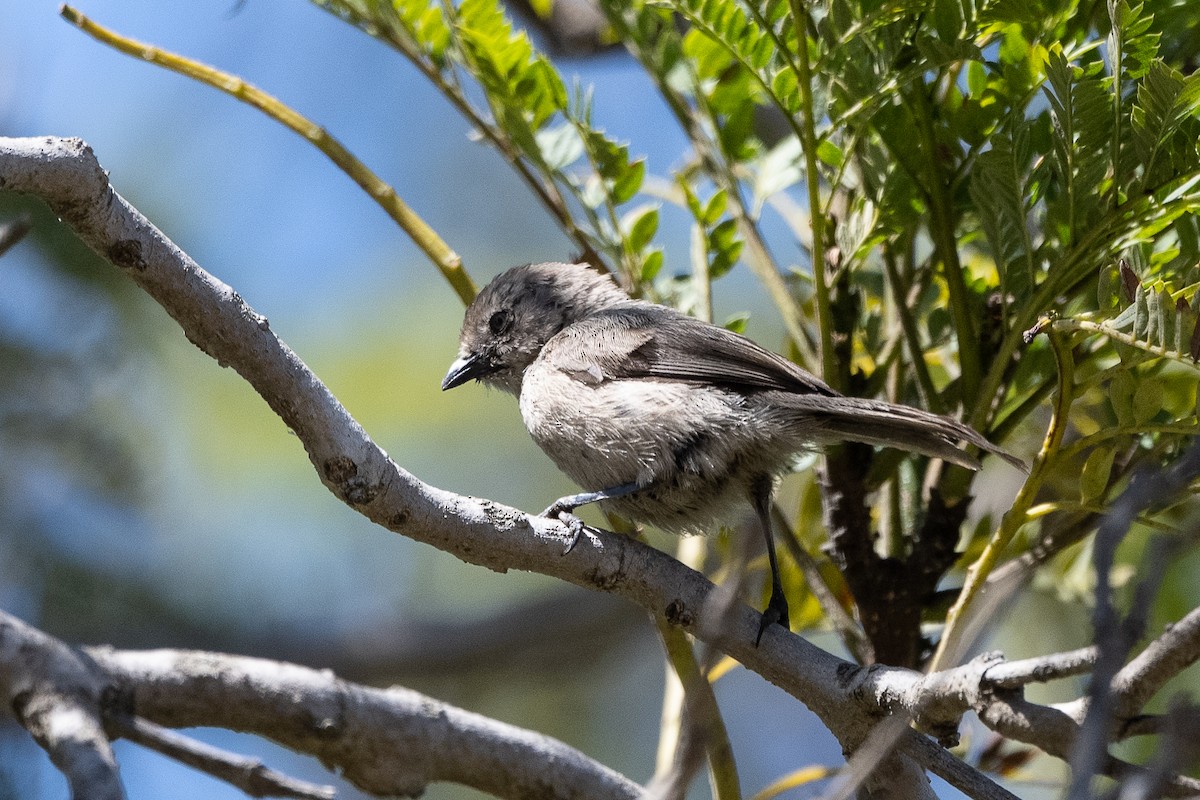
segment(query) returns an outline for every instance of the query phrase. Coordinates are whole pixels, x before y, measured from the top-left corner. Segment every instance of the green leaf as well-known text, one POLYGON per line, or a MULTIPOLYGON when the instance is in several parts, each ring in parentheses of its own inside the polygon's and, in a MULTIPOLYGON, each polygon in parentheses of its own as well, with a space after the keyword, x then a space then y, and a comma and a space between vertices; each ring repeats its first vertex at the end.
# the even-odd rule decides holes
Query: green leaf
POLYGON ((656 248, 649 251, 642 263, 641 270, 641 281, 644 283, 652 282, 658 275, 664 263, 664 252, 660 249, 656 248))
POLYGON ((988 77, 986 69, 983 63, 975 60, 967 62, 966 76, 968 91, 971 96, 976 97, 982 96, 987 88, 988 82, 988 77))
POLYGON ((1101 266, 1097 283, 1096 303, 1099 310, 1103 312, 1117 310, 1120 300, 1121 283, 1119 272, 1116 266, 1110 263, 1101 266))
POLYGON ((1195 116, 1200 106, 1200 77, 1194 74, 1186 78, 1178 71, 1156 59, 1151 62, 1145 78, 1138 83, 1136 101, 1130 112, 1133 143, 1140 158, 1143 172, 1142 184, 1146 186, 1158 185, 1195 167, 1197 163, 1193 137, 1177 138, 1186 120, 1195 116))
POLYGON ((566 123, 561 125, 540 130, 536 133, 535 138, 544 164, 550 169, 560 171, 575 163, 584 153, 584 143, 574 125, 566 123))
POLYGON ((945 42, 951 42, 957 44, 962 38, 964 19, 961 7, 958 0, 934 0, 933 7, 933 17, 935 29, 940 39, 945 42))
POLYGON ((737 243, 737 221, 733 219, 727 219, 715 226, 709 234, 708 239, 710 249, 719 252, 728 250, 737 243))
POLYGON ((745 334, 751 314, 747 312, 740 312, 727 318, 723 323, 723 327, 738 334, 745 334))
POLYGON ((1108 0, 1109 15, 1112 26, 1108 40, 1110 55, 1117 73, 1123 81, 1139 79, 1149 71, 1151 63, 1158 51, 1160 34, 1152 30, 1153 16, 1144 10, 1144 2, 1132 7, 1126 0, 1108 0))
POLYGON ((1163 409, 1164 389, 1162 381, 1154 376, 1141 379, 1132 395, 1132 407, 1134 420, 1137 425, 1144 425, 1150 422, 1163 409))
POLYGON ((759 160, 754 179, 754 202, 753 207, 756 215, 760 211, 766 199, 803 179, 803 172, 800 165, 802 151, 798 137, 791 135, 783 139, 763 156, 759 160))
POLYGON ((625 216, 623 220, 623 227, 628 231, 626 235, 627 243, 630 250, 635 253, 640 252, 653 238, 658 229, 659 223, 659 209, 657 205, 635 209, 625 216))
POLYGON ((1092 505, 1097 503, 1107 489, 1116 451, 1115 448, 1095 447, 1089 455, 1082 469, 1079 484, 1081 502, 1085 505, 1092 505))
POLYGON ((1147 334, 1150 328, 1151 322, 1148 293, 1144 284, 1138 284, 1132 304, 1134 311, 1134 319, 1132 333, 1134 337, 1140 340, 1147 341, 1147 334))
POLYGON ((1053 224, 1061 224, 1065 231, 1064 244, 1068 245, 1079 239, 1080 231, 1099 216, 1102 196, 1101 188, 1108 168, 1112 125, 1112 100, 1103 77, 1100 63, 1094 61, 1085 68, 1073 67, 1068 63, 1061 47, 1055 44, 1048 51, 1046 67, 1047 83, 1042 89, 1049 102, 1054 125, 1052 163, 1063 193, 1049 202, 1048 215, 1053 224))
POLYGON ((1139 338, 1151 344, 1158 344, 1161 340, 1162 330, 1161 325, 1163 314, 1160 296, 1155 290, 1151 289, 1142 293, 1145 299, 1145 331, 1139 338))
POLYGON ((627 169, 614 181, 612 190, 613 202, 619 204, 626 202, 632 198, 639 190, 644 180, 646 169, 645 159, 639 159, 629 164, 627 169))
POLYGON ((820 161, 835 169, 840 169, 843 165, 845 161, 845 156, 842 150, 829 139, 822 139, 818 145, 817 150, 817 156, 820 161))
POLYGON ((1028 155, 1022 147, 999 134, 993 140, 992 149, 978 157, 970 186, 970 194, 979 211, 987 239, 991 247, 1003 290, 1019 301, 1031 294, 1036 282, 1033 244, 1028 231, 1027 169, 1028 155))
POLYGON ((772 78, 770 84, 772 93, 780 104, 791 113, 795 113, 799 110, 800 102, 800 96, 798 80, 794 71, 790 67, 779 70, 772 78))
POLYGON ((1113 411, 1120 425, 1126 427, 1133 426, 1135 419, 1133 397, 1137 387, 1136 382, 1126 369, 1115 374, 1110 384, 1108 398, 1113 411))
POLYGON ((702 212, 698 214, 698 221, 706 227, 710 227, 714 225, 725 212, 727 201, 726 191, 722 189, 714 193, 705 205, 702 212))

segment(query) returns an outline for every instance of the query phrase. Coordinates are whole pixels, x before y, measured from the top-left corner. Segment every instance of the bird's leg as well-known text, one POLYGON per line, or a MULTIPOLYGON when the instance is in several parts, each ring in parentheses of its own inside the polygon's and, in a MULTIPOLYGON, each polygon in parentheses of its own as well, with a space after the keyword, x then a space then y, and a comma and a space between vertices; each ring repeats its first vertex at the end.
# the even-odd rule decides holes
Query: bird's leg
POLYGON ((583 505, 627 495, 645 487, 635 482, 606 489, 580 493, 559 498, 541 513, 541 516, 559 520, 566 524, 570 533, 570 537, 562 555, 570 553, 577 543, 585 528, 583 521, 572 513, 577 508, 583 505))
POLYGON ((753 505, 765 540, 771 575, 771 593, 767 606, 762 615, 755 643, 757 647, 765 630, 773 623, 777 623, 790 631, 788 604, 783 592, 772 531, 770 516, 773 483, 769 477, 755 481, 751 488, 753 505))

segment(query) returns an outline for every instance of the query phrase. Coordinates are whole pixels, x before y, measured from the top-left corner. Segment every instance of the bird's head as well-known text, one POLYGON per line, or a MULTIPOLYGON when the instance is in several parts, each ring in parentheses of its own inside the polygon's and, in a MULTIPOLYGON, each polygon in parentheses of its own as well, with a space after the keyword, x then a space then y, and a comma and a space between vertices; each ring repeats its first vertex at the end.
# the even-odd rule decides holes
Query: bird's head
POLYGON ((500 274, 482 290, 467 309, 460 337, 459 353, 442 383, 443 391, 476 379, 518 395, 524 371, 538 356, 547 341, 570 324, 600 310, 631 301, 609 278, 582 264, 542 263, 517 267, 500 274))

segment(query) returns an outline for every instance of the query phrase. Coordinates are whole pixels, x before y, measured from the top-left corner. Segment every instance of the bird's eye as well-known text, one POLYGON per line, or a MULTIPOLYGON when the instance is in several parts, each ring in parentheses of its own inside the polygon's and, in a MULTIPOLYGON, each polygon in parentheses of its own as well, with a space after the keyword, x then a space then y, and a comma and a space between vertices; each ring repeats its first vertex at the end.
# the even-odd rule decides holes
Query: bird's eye
POLYGON ((511 321, 511 312, 504 308, 493 313, 489 319, 488 325, 490 330, 493 335, 498 335, 504 332, 510 327, 511 321))

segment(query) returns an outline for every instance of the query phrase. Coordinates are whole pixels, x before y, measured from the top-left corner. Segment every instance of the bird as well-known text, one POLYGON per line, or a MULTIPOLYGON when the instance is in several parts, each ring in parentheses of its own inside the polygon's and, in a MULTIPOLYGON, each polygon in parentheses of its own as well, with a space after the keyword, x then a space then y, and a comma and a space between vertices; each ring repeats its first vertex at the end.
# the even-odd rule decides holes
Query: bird
POLYGON ((585 491, 557 499, 541 515, 565 521, 571 532, 565 552, 573 548, 585 526, 572 512, 590 502, 629 520, 680 534, 703 533, 752 509, 765 541, 771 575, 771 593, 761 619, 755 646, 773 623, 789 629, 789 609, 782 589, 769 512, 777 478, 791 467, 797 453, 848 440, 919 453, 977 470, 981 462, 961 445, 972 445, 1022 468, 1024 464, 960 421, 903 405, 842 395, 798 365, 739 334, 659 304, 632 298, 609 277, 585 264, 547 262, 516 266, 496 276, 466 308, 457 355, 441 384, 444 391, 474 380, 517 396, 525 428, 548 457, 585 491))

